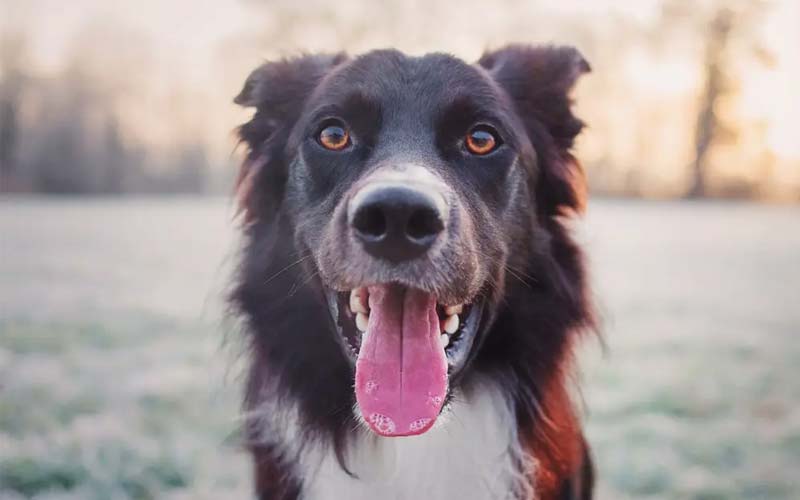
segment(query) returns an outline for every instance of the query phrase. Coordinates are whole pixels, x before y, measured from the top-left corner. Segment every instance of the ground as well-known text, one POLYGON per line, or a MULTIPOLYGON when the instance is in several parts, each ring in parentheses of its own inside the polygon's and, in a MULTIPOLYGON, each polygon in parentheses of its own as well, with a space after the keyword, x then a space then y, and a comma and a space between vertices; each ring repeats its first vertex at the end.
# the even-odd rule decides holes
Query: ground
MULTIPOLYGON (((0 199, 0 499, 249 499, 248 464, 236 434, 240 364, 236 322, 225 320, 223 299, 236 248, 230 207, 224 199, 95 199, 0 199)), ((595 295, 603 324, 602 341, 588 339, 580 357, 584 418, 599 470, 601 499, 791 499, 800 497, 800 341, 800 207, 700 202, 646 202, 602 200, 592 203, 585 221, 576 228, 591 257, 595 295)))

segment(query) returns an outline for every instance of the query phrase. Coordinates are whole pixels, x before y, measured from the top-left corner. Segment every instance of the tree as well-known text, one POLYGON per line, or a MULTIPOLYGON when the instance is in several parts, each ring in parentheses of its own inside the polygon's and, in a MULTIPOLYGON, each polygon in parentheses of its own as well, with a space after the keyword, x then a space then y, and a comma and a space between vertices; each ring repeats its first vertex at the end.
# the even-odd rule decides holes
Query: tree
POLYGON ((687 194, 688 198, 699 198, 707 196, 708 153, 713 140, 722 126, 715 109, 721 95, 726 92, 726 81, 723 69, 725 62, 725 50, 727 46, 733 25, 733 13, 729 10, 723 7, 716 14, 710 24, 707 38, 704 61, 705 73, 705 87, 701 95, 699 110, 696 123, 694 146, 694 159, 692 163, 691 183, 687 194))
POLYGON ((22 63, 24 59, 25 44, 23 38, 17 35, 11 35, 0 38, 0 192, 14 189, 19 182, 19 174, 17 162, 20 133, 20 124, 19 113, 23 84, 25 78, 22 63))
POLYGON ((703 86, 699 94, 694 136, 693 157, 690 167, 690 181, 685 196, 689 198, 706 197, 709 193, 709 172, 711 168, 711 153, 717 145, 735 142, 739 137, 741 124, 726 121, 719 111, 721 100, 735 97, 740 91, 737 72, 743 71, 741 65, 744 59, 767 65, 771 64, 771 54, 761 45, 759 29, 770 4, 761 0, 710 0, 703 2, 687 0, 670 0, 665 3, 662 13, 662 33, 675 35, 677 31, 696 33, 700 34, 699 44, 702 54, 700 58, 703 86))
POLYGON ((100 188, 101 192, 108 194, 119 194, 124 192, 124 183, 125 173, 128 168, 134 167, 129 160, 129 156, 123 143, 118 121, 114 116, 109 116, 106 120, 103 136, 101 157, 103 161, 104 170, 100 188))

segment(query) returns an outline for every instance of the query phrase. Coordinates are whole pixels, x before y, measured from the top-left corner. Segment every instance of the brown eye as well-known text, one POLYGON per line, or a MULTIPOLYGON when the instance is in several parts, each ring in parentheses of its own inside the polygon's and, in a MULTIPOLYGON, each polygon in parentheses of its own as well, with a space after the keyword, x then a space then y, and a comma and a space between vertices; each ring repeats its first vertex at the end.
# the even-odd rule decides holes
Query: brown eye
POLYGON ((476 126, 467 133, 465 140, 466 147, 472 154, 479 155, 485 155, 495 150, 500 144, 500 140, 496 132, 491 128, 487 126, 476 126))
POLYGON ((343 124, 338 123, 334 123, 323 127, 318 136, 318 142, 327 149, 334 151, 340 151, 350 144, 349 132, 344 128, 343 124))

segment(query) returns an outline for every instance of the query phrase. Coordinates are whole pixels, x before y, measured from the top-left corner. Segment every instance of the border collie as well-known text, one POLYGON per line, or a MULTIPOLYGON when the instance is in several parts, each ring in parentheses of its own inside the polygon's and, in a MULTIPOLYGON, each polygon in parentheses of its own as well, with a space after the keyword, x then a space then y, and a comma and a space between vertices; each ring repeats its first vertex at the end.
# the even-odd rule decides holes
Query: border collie
POLYGON ((573 47, 510 46, 484 55, 473 65, 443 53, 414 58, 393 50, 374 51, 354 58, 343 54, 307 55, 264 64, 252 72, 235 102, 256 112, 238 131, 248 151, 236 185, 245 233, 243 254, 232 297, 233 307, 244 320, 251 356, 244 400, 246 442, 253 457, 255 489, 261 500, 390 499, 590 499, 594 469, 568 390, 574 341, 594 325, 581 250, 569 235, 569 221, 584 208, 584 176, 570 148, 584 124, 572 114, 570 90, 589 65, 573 47))

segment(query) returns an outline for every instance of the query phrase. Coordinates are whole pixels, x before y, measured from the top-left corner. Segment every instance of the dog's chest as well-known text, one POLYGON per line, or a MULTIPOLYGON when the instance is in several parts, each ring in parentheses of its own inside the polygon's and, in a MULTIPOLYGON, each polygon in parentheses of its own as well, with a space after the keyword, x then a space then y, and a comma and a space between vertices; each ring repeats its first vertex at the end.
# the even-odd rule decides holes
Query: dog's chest
POLYGON ((517 441, 515 425, 508 404, 498 391, 485 388, 475 392, 469 401, 456 401, 450 413, 443 416, 446 420, 421 436, 401 438, 381 438, 365 437, 357 442, 350 452, 347 465, 356 477, 349 476, 341 468, 332 452, 313 449, 304 453, 300 461, 304 500, 364 499, 409 500, 425 499, 430 500, 460 499, 469 500, 509 499, 518 497, 526 488, 520 469, 520 463, 527 464, 517 441))

